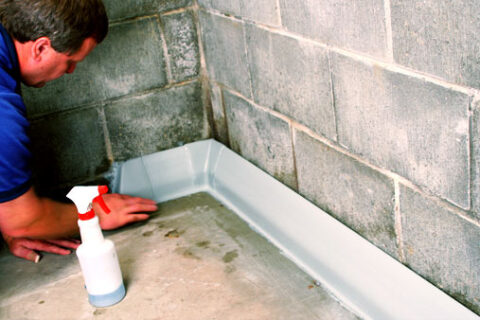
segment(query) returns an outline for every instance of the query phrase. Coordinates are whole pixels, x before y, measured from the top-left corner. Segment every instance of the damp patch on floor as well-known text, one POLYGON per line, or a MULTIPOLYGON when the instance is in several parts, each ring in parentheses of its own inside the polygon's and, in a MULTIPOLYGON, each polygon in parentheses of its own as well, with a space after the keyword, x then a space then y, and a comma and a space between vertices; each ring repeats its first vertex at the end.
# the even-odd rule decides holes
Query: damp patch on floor
POLYGON ((297 319, 358 319, 355 315, 345 308, 318 283, 280 253, 278 249, 256 233, 242 220, 207 193, 198 193, 189 196, 159 204, 159 210, 151 216, 148 222, 140 223, 112 232, 104 233, 116 244, 127 292, 125 299, 117 305, 107 308, 94 308, 88 303, 83 281, 75 255, 64 257, 46 254, 38 265, 15 258, 3 250, 0 256, 0 319, 200 319, 297 319))

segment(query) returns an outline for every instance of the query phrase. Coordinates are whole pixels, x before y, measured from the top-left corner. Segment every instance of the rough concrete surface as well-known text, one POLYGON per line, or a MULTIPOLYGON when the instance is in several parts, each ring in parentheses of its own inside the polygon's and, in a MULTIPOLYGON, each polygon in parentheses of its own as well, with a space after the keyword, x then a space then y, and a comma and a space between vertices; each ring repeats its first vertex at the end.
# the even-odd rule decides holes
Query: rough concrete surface
POLYGON ((178 82, 189 79, 198 75, 200 67, 200 60, 198 43, 197 38, 197 30, 193 18, 193 13, 190 11, 186 11, 178 13, 162 16, 161 20, 163 24, 170 62, 171 73, 173 81, 178 82))
POLYGON ((74 181, 89 179, 108 170, 110 164, 107 153, 102 123, 102 115, 97 107, 59 113, 37 120, 32 123, 30 134, 31 138, 33 158, 32 165, 34 173, 38 179, 38 183, 48 186, 74 181))
POLYGON ((199 11, 201 30, 208 73, 210 78, 238 91, 247 98, 251 98, 251 91, 250 76, 248 67, 243 23, 219 16, 207 13, 203 11, 199 11))
POLYGON ((387 70, 378 65, 361 62, 339 54, 331 53, 331 61, 339 142, 353 152, 368 159, 379 166, 395 172, 438 195, 447 199, 465 209, 469 207, 469 108, 471 97, 467 94, 420 79, 387 70))
POLYGON ((120 1, 116 0, 103 0, 110 20, 126 19, 135 17, 155 14, 161 12, 177 9, 193 5, 194 0, 124 0, 120 1))
POLYGON ((479 246, 480 234, 476 225, 462 218, 455 212, 439 205, 434 200, 401 185, 400 194, 400 209, 402 220, 402 229, 404 244, 404 249, 407 265, 422 276, 435 284, 454 298, 478 314, 480 314, 480 254, 479 246))
POLYGON ((328 55, 325 49, 312 43, 272 33, 252 25, 246 25, 246 32, 249 62, 254 100, 259 104, 276 110, 304 124, 316 132, 335 141, 336 134, 334 110, 332 104, 332 96, 328 55))
POLYGON ((357 0, 312 0, 300 1, 280 0, 280 4, 282 15, 282 23, 287 30, 315 39, 327 44, 357 51, 382 58, 386 57, 387 51, 387 39, 385 19, 384 0, 378 0, 365 1, 357 0))
POLYGON ((480 56, 479 52, 480 34, 480 7, 477 0, 452 1, 444 0, 426 0, 422 1, 399 0, 391 2, 393 49, 395 60, 400 63, 409 67, 441 77, 449 81, 476 88, 480 88, 480 56))
POLYGON ((295 138, 295 154, 299 187, 299 192, 316 203, 321 208, 341 221, 383 250, 392 256, 398 259, 397 237, 395 231, 394 206, 394 185, 393 180, 347 156, 323 144, 304 133, 296 131, 295 138))
POLYGON ((224 104, 223 99, 222 90, 216 83, 212 82, 209 85, 209 90, 211 101, 213 117, 215 133, 215 139, 227 146, 229 145, 228 129, 226 120, 224 104))
POLYGON ((99 69, 92 73, 101 77, 101 81, 97 81, 104 87, 105 96, 109 98, 121 96, 133 92, 164 86, 166 82, 165 64, 162 47, 163 42, 160 36, 160 32, 157 18, 147 18, 132 21, 117 25, 111 27, 105 42, 100 45, 93 52, 98 60, 99 69))
POLYGON ((260 1, 242 0, 198 0, 200 6, 217 10, 224 14, 237 16, 265 24, 273 25, 277 26, 280 25, 280 17, 278 4, 277 0, 264 0, 260 1))
POLYGON ((473 107, 473 113, 471 118, 472 150, 472 160, 471 164, 472 168, 472 187, 471 191, 472 195, 472 210, 471 215, 475 218, 480 222, 480 101, 477 101, 473 107))
POLYGON ((74 255, 66 257, 46 255, 38 265, 17 259, 3 252, 0 258, 1 271, 0 278, 0 319, 160 319, 164 320, 173 319, 236 319, 297 319, 357 319, 309 276, 300 270, 273 246, 253 231, 233 213, 207 194, 202 193, 161 204, 157 213, 146 223, 137 224, 109 234, 109 238, 115 242, 127 290, 126 298, 115 306, 104 308, 95 308, 88 304, 78 264, 74 255))
POLYGON ((285 121, 253 105, 247 101, 224 90, 224 99, 228 125, 230 143, 233 150, 245 158, 261 168, 280 181, 294 189, 297 189, 297 184, 294 166, 292 142, 289 124, 285 121))
POLYGON ((197 80, 181 86, 152 92, 148 94, 117 101, 105 107, 105 115, 115 161, 121 161, 175 147, 182 144, 209 137, 209 132, 206 122, 206 117, 201 97, 201 85, 197 80))

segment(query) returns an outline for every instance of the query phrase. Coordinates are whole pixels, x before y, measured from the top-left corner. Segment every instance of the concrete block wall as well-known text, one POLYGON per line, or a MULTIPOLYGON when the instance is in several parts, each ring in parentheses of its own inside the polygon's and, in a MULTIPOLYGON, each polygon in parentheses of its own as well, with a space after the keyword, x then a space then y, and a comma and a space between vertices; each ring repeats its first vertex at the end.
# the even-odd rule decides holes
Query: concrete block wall
POLYGON ((42 89, 24 88, 23 93, 31 123, 31 134, 34 153, 34 167, 40 188, 55 188, 95 180, 109 170, 113 162, 120 162, 128 159, 174 147, 186 143, 211 137, 211 133, 208 121, 208 107, 202 87, 202 72, 196 4, 191 0, 132 0, 126 1, 104 0, 110 20, 110 29, 107 37, 77 68, 75 72, 48 84, 42 89))
POLYGON ((412 1, 304 0, 300 1, 278 0, 198 0, 200 25, 213 108, 213 129, 219 140, 229 144, 237 152, 307 198, 475 312, 480 314, 480 132, 479 125, 480 69, 480 4, 472 0, 457 2, 442 0, 412 1))

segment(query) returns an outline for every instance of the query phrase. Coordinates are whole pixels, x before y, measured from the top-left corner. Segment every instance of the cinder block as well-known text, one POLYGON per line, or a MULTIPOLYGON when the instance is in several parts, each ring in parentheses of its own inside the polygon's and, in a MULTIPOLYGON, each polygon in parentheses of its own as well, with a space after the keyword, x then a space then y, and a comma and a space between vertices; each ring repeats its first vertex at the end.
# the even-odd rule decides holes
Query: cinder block
POLYGON ((108 170, 110 163, 107 156, 104 133, 100 114, 98 108, 90 108, 77 111, 73 111, 58 113, 54 115, 35 120, 32 124, 31 131, 32 150, 34 157, 32 162, 34 174, 42 187, 47 189, 66 183, 72 183, 93 178, 97 175, 108 170))
POLYGON ((210 94, 212 106, 213 114, 213 118, 215 129, 215 138, 224 144, 229 146, 228 130, 224 107, 222 91, 218 85, 214 83, 210 83, 210 94))
POLYGON ((181 8, 193 5, 193 0, 120 0, 122 1, 114 0, 103 0, 110 20, 116 20, 149 15, 157 13, 181 8))
POLYGON ((276 26, 280 25, 280 15, 277 0, 264 0, 260 1, 244 0, 199 0, 199 5, 205 8, 216 10, 227 15, 231 15, 262 23, 276 26))
POLYGON ((30 115, 47 113, 59 110, 69 109, 79 105, 121 96, 134 92, 163 86, 167 84, 162 46, 157 19, 149 18, 119 24, 111 28, 108 36, 82 63, 78 64, 76 71, 72 74, 64 76, 41 89, 31 89, 24 92, 25 101, 30 108, 30 115))
POLYGON ((164 26, 165 40, 167 44, 170 64, 173 81, 179 82, 198 76, 200 65, 200 60, 197 37, 197 30, 193 19, 193 15, 191 11, 187 11, 180 13, 167 15, 160 17, 164 26))
POLYGON ((250 77, 248 69, 243 23, 204 12, 199 11, 206 62, 209 75, 211 79, 221 83, 239 92, 247 98, 251 98, 251 92, 250 77))
POLYGON ((472 148, 472 187, 471 191, 472 195, 472 210, 470 213, 473 218, 480 222, 480 101, 477 101, 473 106, 473 112, 471 120, 472 144, 471 142, 472 148))
POLYGON ((289 124, 283 120, 272 115, 267 112, 252 105, 248 102, 224 90, 223 92, 229 132, 231 148, 238 153, 280 181, 292 188, 297 189, 296 177, 294 167, 292 144, 289 124))
POLYGON ((306 0, 302 1, 280 0, 280 4, 282 16, 282 24, 290 31, 301 34, 307 37, 318 40, 329 45, 353 50, 357 51, 381 58, 386 57, 387 47, 384 4, 383 0, 362 1, 358 0, 306 0))
POLYGON ((307 198, 311 200, 321 208, 354 230, 390 255, 398 259, 397 238, 395 231, 394 198, 394 184, 393 180, 376 171, 341 153, 300 131, 295 131, 295 153, 299 188, 299 192, 307 198))
POLYGON ((278 111, 300 122, 316 132, 334 140, 336 139, 336 134, 334 110, 332 104, 332 96, 328 55, 324 49, 314 44, 269 32, 251 25, 246 25, 249 61, 254 98, 255 102, 261 105, 278 111))
POLYGON ((121 161, 171 148, 201 139, 209 137, 209 133, 201 97, 201 85, 197 81, 183 86, 159 91, 114 102, 105 107, 105 113, 114 160, 121 161))
POLYGON ((109 35, 103 44, 97 48, 96 55, 100 61, 94 61, 93 65, 97 64, 100 69, 96 72, 90 68, 90 72, 99 74, 100 80, 99 82, 103 83, 106 98, 118 97, 133 92, 164 86, 166 82, 165 66, 162 47, 162 43, 159 31, 158 20, 154 18, 148 18, 121 24, 112 27, 109 35))
POLYGON ((33 88, 22 86, 22 95, 27 108, 28 117, 34 117, 66 110, 71 109, 77 106, 105 99, 100 77, 104 75, 95 74, 98 72, 98 64, 94 61, 99 59, 95 57, 96 53, 95 49, 84 61, 78 64, 73 74, 68 74, 58 79, 48 83, 42 88, 33 88))
POLYGON ((400 191, 400 209, 402 217, 402 229, 406 262, 408 266, 431 282, 474 311, 480 313, 480 258, 480 252, 479 248, 480 238, 479 227, 469 222, 450 210, 434 201, 402 185, 400 191))
POLYGON ((399 63, 415 69, 441 77, 448 81, 480 89, 480 58, 478 45, 480 41, 480 7, 477 0, 458 1, 436 0, 429 0, 413 3, 407 0, 400 0, 391 2, 393 46, 395 60, 399 63))
POLYGON ((386 70, 376 65, 369 65, 338 54, 331 54, 331 60, 339 143, 377 165, 402 175, 415 183, 463 208, 469 208, 469 169, 469 122, 468 111, 471 98, 466 94, 419 79, 386 70))

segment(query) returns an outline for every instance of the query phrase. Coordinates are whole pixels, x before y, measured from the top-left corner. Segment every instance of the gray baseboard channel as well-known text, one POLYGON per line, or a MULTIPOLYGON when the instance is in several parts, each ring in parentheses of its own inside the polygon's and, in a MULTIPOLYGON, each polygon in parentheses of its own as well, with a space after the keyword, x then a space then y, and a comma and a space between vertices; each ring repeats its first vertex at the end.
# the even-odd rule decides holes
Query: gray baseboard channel
POLYGON ((339 222, 326 213, 221 144, 213 140, 206 140, 124 162, 119 172, 118 183, 115 191, 154 199, 161 202, 203 191, 209 193, 234 211, 254 229, 268 239, 300 267, 327 288, 346 306, 361 317, 367 319, 480 319, 478 316, 339 222))

